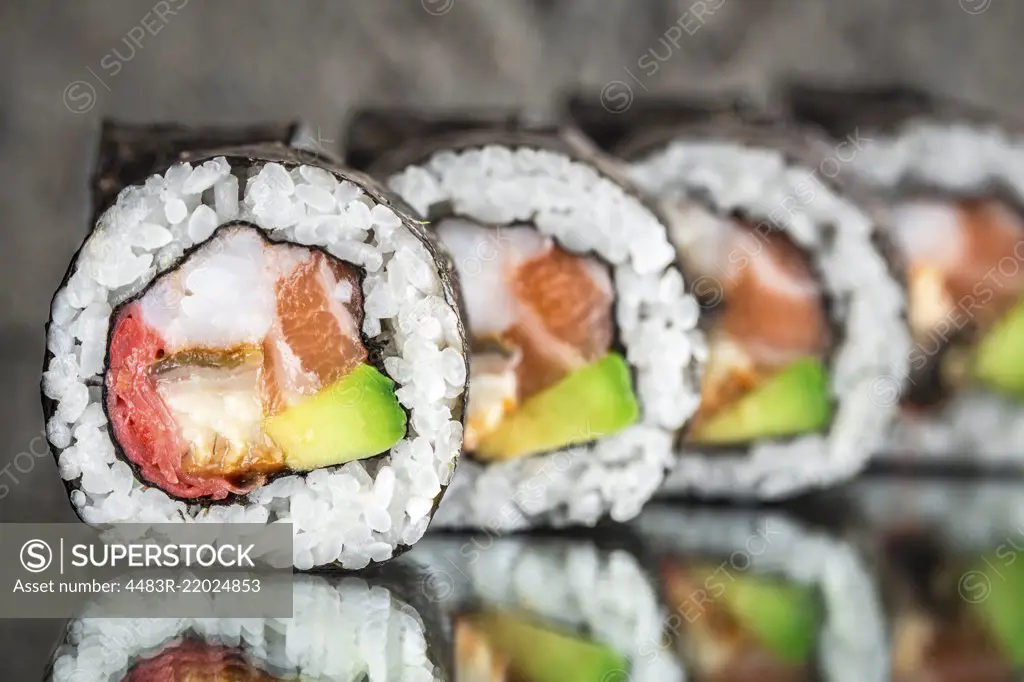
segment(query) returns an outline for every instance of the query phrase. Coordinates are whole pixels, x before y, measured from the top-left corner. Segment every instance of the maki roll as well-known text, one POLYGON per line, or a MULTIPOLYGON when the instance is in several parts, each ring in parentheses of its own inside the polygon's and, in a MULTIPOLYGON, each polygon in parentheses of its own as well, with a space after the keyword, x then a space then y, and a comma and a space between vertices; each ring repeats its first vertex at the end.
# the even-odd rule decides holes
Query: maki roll
POLYGON ((282 144, 183 152, 183 160, 139 178, 123 178, 124 187, 110 206, 104 206, 52 302, 42 386, 48 435, 76 512, 88 523, 208 521, 293 524, 296 568, 331 565, 354 569, 387 559, 422 536, 462 447, 462 402, 467 378, 463 333, 449 271, 428 235, 367 178, 282 144))
POLYGON ((654 503, 632 522, 657 563, 660 587, 670 613, 666 633, 692 682, 736 682, 768 680, 784 682, 881 682, 887 679, 881 604, 861 558, 847 542, 783 514, 745 510, 674 508, 654 503))
POLYGON ((681 460, 664 485, 664 492, 716 497, 778 498, 848 479, 865 465, 895 414, 895 405, 877 398, 877 377, 907 364, 908 340, 903 320, 904 298, 894 264, 875 244, 881 233, 857 200, 829 179, 840 153, 810 133, 793 129, 778 117, 723 98, 722 102, 636 102, 626 117, 604 124, 590 115, 582 101, 571 105, 578 121, 626 163, 628 176, 656 199, 669 220, 669 236, 702 308, 701 325, 707 335, 708 355, 699 410, 676 442, 681 460))
POLYGON ((896 682, 1007 682, 1020 679, 1024 664, 1024 567, 1020 554, 1024 546, 1024 510, 1021 485, 1013 484, 887 477, 864 479, 854 487, 870 537, 875 539, 874 553, 882 575, 890 621, 891 681, 896 682))
POLYGON ((635 553, 629 547, 631 538, 604 539, 600 545, 584 537, 533 536, 529 539, 487 536, 429 535, 409 556, 422 563, 426 572, 425 588, 438 600, 451 627, 454 649, 454 682, 681 682, 685 679, 677 662, 662 647, 662 628, 666 615, 635 553))
POLYGON ((819 125, 838 138, 855 132, 870 140, 843 170, 844 176, 871 189, 899 254, 905 262, 909 328, 913 343, 906 372, 887 371, 889 383, 902 387, 903 411, 881 458, 972 463, 1019 462, 1024 426, 1024 236, 1024 153, 1019 124, 1004 125, 992 115, 971 106, 893 87, 841 90, 794 84, 787 91, 787 101, 795 117, 819 125))
MULTIPOLYGON (((420 579, 414 569, 403 567, 401 571, 356 578, 329 578, 305 575, 291 576, 294 616, 287 618, 198 618, 105 618, 84 614, 70 622, 49 666, 45 682, 229 682, 362 682, 413 681, 428 682, 448 680, 450 653, 434 606, 419 595, 410 599, 402 584, 416 584, 420 579)), ((98 608, 99 600, 89 606, 98 608)))
POLYGON ((538 130, 511 121, 503 126, 484 120, 462 132, 451 132, 446 121, 369 112, 354 119, 348 136, 376 175, 417 210, 446 249, 459 277, 470 345, 471 389, 465 425, 465 458, 435 521, 443 526, 471 526, 507 530, 539 524, 593 524, 606 513, 618 521, 635 515, 655 490, 673 461, 671 441, 697 407, 699 363, 704 356, 703 340, 695 328, 699 310, 673 260, 664 225, 597 154, 574 135, 538 130), (373 156, 365 143, 373 134, 382 147, 373 156))

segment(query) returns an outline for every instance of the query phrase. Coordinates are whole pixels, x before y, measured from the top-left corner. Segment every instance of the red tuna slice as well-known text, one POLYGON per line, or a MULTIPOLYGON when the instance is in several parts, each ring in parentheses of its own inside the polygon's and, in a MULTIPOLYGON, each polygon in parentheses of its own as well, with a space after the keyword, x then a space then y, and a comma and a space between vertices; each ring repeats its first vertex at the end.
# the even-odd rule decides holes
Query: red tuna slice
POLYGON ((109 351, 109 366, 106 377, 106 405, 114 435, 126 457, 140 469, 143 479, 180 498, 208 497, 217 500, 226 498, 230 493, 244 494, 256 486, 241 487, 223 478, 191 476, 181 471, 182 462, 189 449, 172 414, 158 392, 149 368, 165 353, 164 343, 158 333, 144 322, 138 302, 121 309, 114 322, 109 351))
POLYGON ((214 646, 192 640, 186 641, 161 653, 153 658, 137 663, 122 682, 274 682, 279 679, 250 665, 238 651, 220 646, 214 646))

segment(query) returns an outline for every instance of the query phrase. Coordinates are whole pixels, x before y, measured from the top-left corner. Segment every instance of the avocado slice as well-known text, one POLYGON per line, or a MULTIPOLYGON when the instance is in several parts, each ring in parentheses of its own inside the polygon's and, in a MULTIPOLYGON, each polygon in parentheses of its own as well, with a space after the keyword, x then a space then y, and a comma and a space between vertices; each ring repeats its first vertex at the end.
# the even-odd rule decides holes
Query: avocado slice
POLYGON ((374 456, 386 451, 400 440, 406 433, 406 415, 395 396, 394 382, 371 365, 363 364, 352 370, 349 374, 310 397, 265 421, 265 431, 283 452, 286 466, 293 470, 306 471, 374 456))
POLYGON ((601 359, 570 374, 554 385, 531 397, 501 423, 495 431, 485 437, 475 453, 478 458, 486 460, 505 460, 562 448, 574 444, 586 442, 610 435, 636 422, 639 416, 639 407, 631 385, 630 370, 624 358, 616 353, 609 353, 601 359))
POLYGON ((629 681, 628 662, 624 656, 605 646, 539 626, 513 614, 495 610, 489 610, 468 617, 469 622, 508 660, 510 679, 519 679, 531 682, 565 682, 575 680, 581 682, 625 682, 629 681))
POLYGON ((792 435, 820 430, 830 422, 832 407, 828 374, 822 362, 814 358, 807 358, 793 362, 759 387, 744 396, 692 430, 688 440, 693 443, 708 444, 736 444, 758 439, 792 435))
POLYGON ((974 359, 974 378, 995 390, 1008 394, 1016 398, 1024 399, 1024 301, 1009 312, 984 335, 978 344, 974 359))
POLYGON ((1001 556, 997 550, 996 555, 988 557, 973 570, 961 577, 960 588, 962 596, 971 604, 975 612, 987 625, 1014 667, 1024 666, 1024 560, 1016 553, 1001 556), (973 574, 976 579, 972 586, 965 582, 966 577, 973 574))
POLYGON ((728 584, 723 592, 722 599, 736 618, 750 629, 762 644, 782 661, 795 664, 807 662, 813 653, 820 616, 819 603, 814 588, 755 577, 739 576, 733 582, 728 584))

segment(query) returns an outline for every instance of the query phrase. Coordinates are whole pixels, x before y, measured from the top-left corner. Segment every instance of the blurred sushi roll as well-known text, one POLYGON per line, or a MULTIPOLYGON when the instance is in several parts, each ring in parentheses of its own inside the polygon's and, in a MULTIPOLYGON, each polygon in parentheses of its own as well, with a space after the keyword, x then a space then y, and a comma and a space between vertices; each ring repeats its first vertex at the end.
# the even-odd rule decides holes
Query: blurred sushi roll
POLYGON ((125 186, 109 206, 102 206, 95 224, 52 301, 42 386, 47 433, 76 512, 87 523, 208 521, 293 524, 295 567, 334 566, 358 568, 387 559, 422 536, 460 453, 467 368, 465 341, 450 270, 427 233, 369 179, 308 153, 278 143, 183 153, 183 159, 139 177, 113 179, 125 186))
POLYGON ((709 355, 702 383, 700 408, 677 442, 681 461, 665 482, 663 493, 735 498, 780 498, 847 479, 864 467, 871 452, 879 447, 898 407, 886 392, 879 398, 878 377, 907 364, 908 339, 903 318, 905 301, 896 263, 877 244, 882 235, 857 198, 831 181, 833 165, 849 154, 752 106, 726 99, 635 102, 632 109, 618 116, 596 117, 583 99, 572 102, 569 112, 601 143, 625 162, 629 178, 655 198, 668 219, 672 244, 700 302, 709 355))
POLYGON ((632 523, 656 561, 661 591, 669 609, 666 631, 680 660, 684 662, 690 682, 765 680, 793 682, 884 682, 888 677, 881 602, 863 558, 849 542, 781 513, 748 510, 671 507, 655 502, 632 523))
POLYGON ((907 461, 1020 462, 1024 423, 1024 217, 1024 143, 1019 124, 1004 125, 992 115, 973 107, 898 88, 835 89, 793 84, 785 92, 793 116, 818 125, 835 137, 861 137, 860 150, 843 169, 843 173, 873 190, 899 254, 907 262, 908 320, 913 342, 906 374, 890 370, 889 378, 902 384, 904 410, 881 457, 907 461))
POLYGON ((686 679, 677 660, 663 646, 664 613, 656 592, 629 542, 604 541, 599 545, 585 537, 498 537, 491 535, 430 535, 409 555, 425 569, 424 591, 433 596, 452 626, 455 682, 682 682, 686 679))
POLYGON ((699 366, 706 353, 697 325, 698 308, 674 262, 664 223, 578 135, 537 130, 510 118, 459 123, 466 131, 453 133, 451 122, 367 111, 352 121, 348 137, 358 159, 417 211, 448 252, 460 280, 471 355, 471 392, 467 411, 464 458, 434 522, 446 526, 512 530, 537 525, 592 524, 606 514, 619 521, 634 516, 654 492, 673 463, 672 440, 697 407, 699 366))
POLYGON ((860 480, 853 489, 859 504, 885 588, 890 628, 892 682, 1008 682, 1021 679, 1024 669, 1024 490, 1019 483, 892 478, 860 480))
MULTIPOLYGON (((265 682, 328 682, 449 681, 450 649, 434 606, 419 596, 411 602, 392 576, 326 578, 321 576, 297 575, 291 576, 294 614, 288 618, 134 618, 80 617, 69 622, 44 679, 48 682, 196 682, 200 681, 265 682)), ((417 574, 400 578, 418 585, 417 574)))

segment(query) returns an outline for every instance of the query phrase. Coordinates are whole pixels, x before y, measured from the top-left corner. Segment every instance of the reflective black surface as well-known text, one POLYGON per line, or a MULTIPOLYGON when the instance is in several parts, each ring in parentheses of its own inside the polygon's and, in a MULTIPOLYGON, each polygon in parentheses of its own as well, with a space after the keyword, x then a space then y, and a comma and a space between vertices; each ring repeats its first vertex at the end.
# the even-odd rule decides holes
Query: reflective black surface
POLYGON ((841 489, 779 507, 733 508, 656 502, 631 524, 586 531, 508 536, 431 534, 403 558, 376 572, 354 576, 295 576, 296 618, 264 621, 74 620, 68 623, 6 623, 3 641, 6 679, 174 681, 213 680, 432 680, 536 682, 815 680, 826 682, 912 681, 987 682, 1019 679, 1024 660, 1024 559, 1024 485, 998 481, 918 480, 876 475, 841 489))

